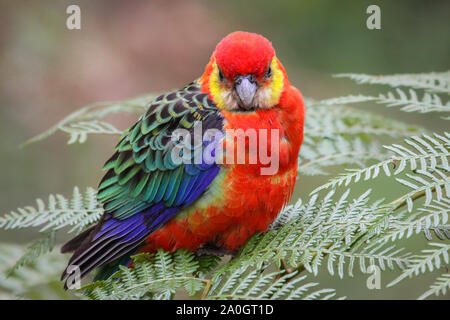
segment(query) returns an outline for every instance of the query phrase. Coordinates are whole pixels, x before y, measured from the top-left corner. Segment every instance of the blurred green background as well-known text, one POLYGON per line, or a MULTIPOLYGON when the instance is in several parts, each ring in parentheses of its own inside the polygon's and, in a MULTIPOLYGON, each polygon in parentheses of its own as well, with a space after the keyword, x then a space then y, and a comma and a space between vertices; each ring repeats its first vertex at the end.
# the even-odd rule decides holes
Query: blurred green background
MULTIPOLYGON (((29 138, 43 131, 77 108, 96 101, 119 100, 150 92, 164 91, 183 86, 201 74, 217 42, 228 33, 239 30, 261 33, 273 42, 278 56, 285 66, 292 83, 300 89, 304 96, 320 99, 359 93, 370 93, 379 88, 358 86, 348 80, 331 78, 332 74, 344 72, 382 74, 442 71, 450 69, 450 1, 421 1, 417 0, 375 1, 324 0, 308 1, 231 0, 225 1, 147 1, 143 0, 123 1, 52 1, 0 1, 0 167, 0 212, 5 213, 21 206, 34 204, 34 199, 56 192, 69 195, 74 186, 96 186, 102 174, 100 168, 111 153, 118 137, 90 137, 86 144, 66 146, 67 137, 60 133, 42 142, 20 149, 19 145, 29 138), (366 9, 371 3, 381 6, 381 30, 367 30, 366 25, 366 9), (66 25, 66 7, 77 3, 81 9, 81 30, 67 30, 66 25)), ((354 279, 339 280, 324 274, 318 279, 323 287, 333 287, 350 298, 373 299, 416 298, 435 277, 431 274, 413 287, 406 281, 394 288, 380 291, 366 289, 366 275, 356 274, 354 279)), ((432 115, 407 114, 378 105, 363 105, 365 109, 441 132, 449 124, 432 115)), ((300 178, 294 199, 306 195, 315 187, 329 178, 300 178)), ((37 235, 31 232, 12 232, 0 230, 0 241, 26 243, 37 235)), ((119 128, 125 128, 134 121, 133 116, 113 119, 119 128)), ((379 179, 380 189, 389 190, 388 180, 379 179)), ((392 275, 383 273, 382 286, 392 279, 392 275)))

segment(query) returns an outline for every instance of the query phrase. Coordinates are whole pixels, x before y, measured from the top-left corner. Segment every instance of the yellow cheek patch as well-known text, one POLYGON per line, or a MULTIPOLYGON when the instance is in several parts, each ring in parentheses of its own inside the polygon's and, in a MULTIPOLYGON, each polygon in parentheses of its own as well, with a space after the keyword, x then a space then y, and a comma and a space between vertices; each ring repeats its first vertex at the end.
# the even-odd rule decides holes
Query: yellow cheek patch
POLYGON ((226 109, 226 104, 224 96, 224 91, 221 87, 221 83, 219 79, 219 70, 216 63, 214 62, 211 74, 209 80, 209 84, 210 92, 212 96, 214 101, 219 109, 226 109))
MULTIPOLYGON (((284 75, 278 64, 276 57, 271 60, 272 77, 267 85, 258 90, 261 91, 260 98, 258 102, 260 107, 265 108, 270 108, 278 104, 284 85, 284 75)), ((209 89, 214 101, 219 109, 226 110, 230 110, 236 107, 236 101, 232 100, 231 92, 226 88, 224 88, 219 78, 219 70, 215 61, 209 78, 209 89)))
POLYGON ((284 77, 283 73, 279 67, 276 57, 275 56, 272 60, 271 65, 272 72, 273 76, 272 75, 272 80, 269 85, 270 90, 271 88, 270 103, 272 106, 278 104, 281 94, 283 90, 284 82, 284 77))

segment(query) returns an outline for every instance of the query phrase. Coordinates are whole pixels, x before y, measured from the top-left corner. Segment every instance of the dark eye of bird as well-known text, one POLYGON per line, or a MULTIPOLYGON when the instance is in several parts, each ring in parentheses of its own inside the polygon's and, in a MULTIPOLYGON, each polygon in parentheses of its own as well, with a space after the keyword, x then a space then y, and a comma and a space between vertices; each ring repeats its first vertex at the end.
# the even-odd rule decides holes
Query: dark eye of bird
POLYGON ((272 73, 271 66, 269 65, 267 70, 265 74, 266 79, 267 78, 271 77, 272 73))
POLYGON ((225 78, 220 68, 218 66, 219 77, 219 79, 222 83, 225 79, 225 78))

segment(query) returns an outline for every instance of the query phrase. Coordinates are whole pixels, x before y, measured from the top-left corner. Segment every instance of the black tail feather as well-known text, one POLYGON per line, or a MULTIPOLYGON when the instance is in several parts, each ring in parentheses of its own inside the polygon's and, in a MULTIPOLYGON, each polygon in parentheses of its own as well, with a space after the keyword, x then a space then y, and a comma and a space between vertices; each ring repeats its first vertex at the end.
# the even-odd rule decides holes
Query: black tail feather
POLYGON ((89 236, 96 226, 92 226, 81 233, 67 242, 61 247, 60 252, 63 253, 68 253, 73 252, 80 247, 84 240, 89 237, 89 236))

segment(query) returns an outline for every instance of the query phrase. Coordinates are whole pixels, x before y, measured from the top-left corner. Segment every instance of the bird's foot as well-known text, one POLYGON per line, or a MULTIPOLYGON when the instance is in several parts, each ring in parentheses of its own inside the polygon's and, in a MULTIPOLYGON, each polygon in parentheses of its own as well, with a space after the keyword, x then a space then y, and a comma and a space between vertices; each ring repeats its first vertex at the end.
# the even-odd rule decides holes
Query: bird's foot
POLYGON ((234 258, 236 256, 238 251, 236 250, 229 250, 213 246, 205 246, 196 250, 195 253, 197 256, 208 255, 220 256, 221 257, 225 255, 230 255, 234 258))

